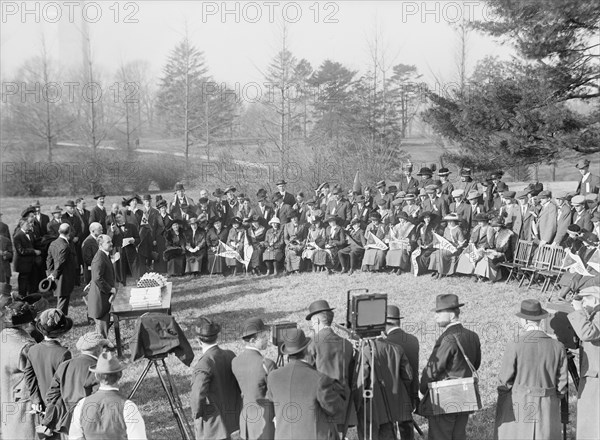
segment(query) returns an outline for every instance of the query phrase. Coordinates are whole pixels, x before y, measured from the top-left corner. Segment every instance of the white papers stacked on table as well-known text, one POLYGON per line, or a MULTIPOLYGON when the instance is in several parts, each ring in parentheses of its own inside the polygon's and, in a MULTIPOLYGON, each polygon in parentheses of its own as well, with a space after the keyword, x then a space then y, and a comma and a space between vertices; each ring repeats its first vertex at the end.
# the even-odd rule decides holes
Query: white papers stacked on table
POLYGON ((162 304, 162 293, 163 287, 158 287, 142 288, 131 288, 129 304, 130 304, 132 308, 145 308, 160 307, 162 304))

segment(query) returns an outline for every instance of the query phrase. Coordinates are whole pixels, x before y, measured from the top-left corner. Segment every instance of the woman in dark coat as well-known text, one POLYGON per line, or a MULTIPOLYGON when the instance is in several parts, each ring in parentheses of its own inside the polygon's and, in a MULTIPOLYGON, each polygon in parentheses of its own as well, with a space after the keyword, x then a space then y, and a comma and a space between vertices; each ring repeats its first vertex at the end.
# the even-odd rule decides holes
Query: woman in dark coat
POLYGON ((279 274, 279 269, 284 259, 284 247, 285 245, 283 237, 283 230, 280 226, 280 221, 277 217, 273 217, 269 222, 271 228, 267 231, 263 245, 265 249, 263 256, 263 260, 267 267, 267 275, 275 274, 279 274))
POLYGON ((222 251, 219 242, 227 242, 228 233, 227 229, 223 227, 223 223, 221 217, 214 217, 211 219, 212 225, 207 232, 207 237, 206 237, 208 249, 207 250, 207 266, 210 274, 222 274, 224 267, 224 258, 216 255, 222 251))
POLYGON ((435 251, 433 239, 433 233, 436 232, 436 214, 429 212, 424 212, 419 216, 420 223, 417 229, 416 235, 417 239, 417 248, 413 252, 411 258, 413 272, 415 276, 424 274, 428 270, 431 254, 435 251))
MULTIPOLYGON (((186 267, 185 272, 189 273, 200 274, 203 262, 206 256, 206 233, 204 228, 200 227, 200 222, 202 221, 192 217, 188 222, 190 229, 186 233, 186 267)), ((203 220, 203 226, 205 227, 207 222, 203 220)))
POLYGON ((259 275, 261 273, 262 255, 264 251, 262 244, 265 240, 267 229, 260 223, 260 219, 258 215, 252 215, 251 224, 247 231, 248 239, 253 248, 253 252, 250 261, 249 268, 254 275, 259 275))
POLYGON ((139 231, 140 239, 140 243, 138 246, 138 256, 140 264, 140 276, 142 276, 151 269, 152 265, 155 239, 154 234, 155 233, 149 223, 147 213, 144 213, 141 218, 139 231))
MULTIPOLYGON (((231 228, 229 231, 226 244, 238 253, 241 259, 244 260, 243 252, 245 232, 244 228, 242 228, 242 219, 238 217, 234 217, 231 221, 231 228)), ((233 269, 233 274, 234 276, 242 272, 243 268, 242 263, 235 258, 226 258, 225 260, 228 267, 233 269)))
POLYGON ((160 273, 167 273, 167 263, 164 257, 164 252, 166 249, 166 242, 165 235, 174 219, 167 213, 167 204, 166 200, 162 200, 156 204, 159 212, 154 225, 155 230, 154 234, 156 242, 156 251, 158 254, 158 259, 154 261, 154 271, 160 273))
POLYGON ((167 271, 168 275, 182 276, 185 272, 186 260, 185 254, 186 246, 186 242, 183 227, 183 222, 177 218, 171 223, 170 228, 165 234, 165 238, 167 247, 164 253, 164 257, 167 262, 167 271))

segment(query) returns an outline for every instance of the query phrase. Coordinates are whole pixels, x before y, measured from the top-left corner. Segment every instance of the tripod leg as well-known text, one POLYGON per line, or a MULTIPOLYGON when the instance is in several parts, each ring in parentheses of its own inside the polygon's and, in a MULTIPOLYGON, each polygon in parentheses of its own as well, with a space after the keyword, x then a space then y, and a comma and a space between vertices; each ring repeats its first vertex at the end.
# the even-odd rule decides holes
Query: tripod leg
POLYGON ((164 370, 175 401, 181 417, 184 424, 187 429, 187 431, 190 440, 193 440, 193 436, 191 434, 192 430, 188 420, 183 409, 183 405, 180 398, 177 388, 167 367, 165 360, 162 360, 164 370))
MULTIPOLYGON (((159 363, 155 362, 157 374, 166 393, 174 416, 176 420, 183 440, 193 440, 183 410, 181 406, 181 401, 177 402, 173 394, 173 389, 174 385, 170 382, 168 385, 161 373, 159 363)), ((162 367, 165 371, 165 374, 170 381, 170 376, 164 359, 162 359, 162 367)))
POLYGON ((132 399, 134 395, 139 388, 143 380, 146 376, 148 372, 153 364, 154 360, 148 360, 148 363, 145 368, 141 375, 134 385, 128 397, 128 399, 132 399))

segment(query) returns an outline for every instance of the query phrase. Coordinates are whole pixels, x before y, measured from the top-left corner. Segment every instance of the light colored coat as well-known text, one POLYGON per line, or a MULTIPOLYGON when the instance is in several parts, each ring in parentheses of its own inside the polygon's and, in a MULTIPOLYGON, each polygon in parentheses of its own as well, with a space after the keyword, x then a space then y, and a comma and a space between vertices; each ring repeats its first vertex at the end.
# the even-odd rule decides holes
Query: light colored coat
POLYGON ((594 318, 590 319, 583 310, 569 313, 568 318, 575 332, 581 340, 580 363, 580 381, 578 393, 577 414, 577 440, 590 440, 600 438, 600 420, 598 416, 598 398, 600 391, 600 381, 599 377, 600 367, 600 313, 596 313, 594 318))
POLYGON ((0 437, 5 440, 36 439, 35 428, 35 422, 32 414, 28 414, 31 404, 24 377, 24 372, 27 361, 28 349, 36 343, 25 331, 19 328, 6 328, 1 332, 0 357, 0 402, 1 408, 0 437))
POLYGON ((565 346, 539 329, 522 333, 518 340, 509 344, 504 355, 499 374, 498 401, 496 411, 495 439, 516 440, 553 440, 561 438, 560 399, 567 390, 567 382, 568 372, 565 346))

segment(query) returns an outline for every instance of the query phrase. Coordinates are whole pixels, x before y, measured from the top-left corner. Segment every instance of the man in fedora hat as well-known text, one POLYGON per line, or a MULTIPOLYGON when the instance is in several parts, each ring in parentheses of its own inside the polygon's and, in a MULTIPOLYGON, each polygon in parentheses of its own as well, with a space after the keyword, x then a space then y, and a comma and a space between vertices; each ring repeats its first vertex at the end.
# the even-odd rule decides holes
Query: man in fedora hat
POLYGON ((385 209, 391 209, 391 204, 394 198, 394 196, 387 191, 386 181, 382 180, 377 182, 376 186, 377 192, 373 198, 374 206, 381 206, 379 202, 382 200, 385 202, 385 209))
POLYGON ((90 210, 90 214, 89 219, 90 223, 97 222, 104 226, 105 226, 106 222, 107 213, 106 209, 104 205, 105 203, 106 196, 103 191, 99 192, 93 197, 96 201, 96 205, 90 210))
POLYGON ((41 427, 40 431, 49 436, 54 432, 68 433, 73 409, 80 400, 92 394, 98 387, 98 381, 89 369, 95 367, 99 356, 104 350, 113 348, 112 343, 95 332, 88 332, 80 337, 75 347, 80 351, 79 355, 60 364, 55 372, 46 396, 46 413, 41 422, 41 427))
POLYGON ((336 415, 341 414, 348 403, 348 397, 345 393, 344 388, 339 382, 315 369, 309 349, 311 341, 301 329, 294 329, 287 332, 285 341, 282 345, 282 353, 288 356, 289 364, 270 373, 267 379, 267 399, 273 402, 275 409, 275 439, 296 439, 329 440, 337 437, 336 426, 333 419, 336 415), (294 415, 290 417, 290 408, 294 408, 294 415))
POLYGON ((413 168, 413 164, 409 162, 403 164, 402 168, 403 176, 398 183, 397 187, 399 191, 403 191, 406 193, 418 193, 419 184, 418 180, 412 177, 413 168))
POLYGON ((273 423, 274 413, 273 403, 266 399, 267 385, 267 375, 277 368, 275 363, 270 359, 264 357, 262 353, 269 345, 270 328, 259 318, 248 318, 242 325, 242 338, 246 345, 245 349, 232 360, 232 370, 240 387, 243 398, 243 408, 240 415, 240 437, 245 440, 274 439, 275 428, 273 423))
POLYGON ((516 313, 524 332, 520 334, 518 340, 509 342, 504 355, 498 377, 499 382, 495 424, 496 436, 499 440, 556 438, 560 436, 561 424, 560 400, 567 391, 567 383, 568 373, 566 351, 562 343, 552 338, 540 328, 540 321, 549 316, 538 300, 526 299, 521 302, 520 311, 516 313))
POLYGON ((343 192, 340 187, 336 187, 332 192, 334 197, 327 205, 327 215, 331 215, 336 216, 340 219, 340 226, 344 227, 349 224, 350 220, 351 220, 352 210, 351 206, 348 200, 344 198, 343 192))
POLYGON ((209 439, 218 440, 229 439, 232 433, 239 429, 241 402, 240 388, 232 369, 232 362, 236 355, 232 351, 221 349, 218 345, 218 336, 221 330, 221 326, 202 316, 199 321, 198 328, 199 339, 202 347, 202 354, 193 368, 192 387, 190 395, 190 399, 196 438, 198 440, 209 439))
POLYGON ((116 279, 114 266, 110 257, 113 247, 111 236, 105 235, 99 235, 98 240, 99 250, 92 259, 90 273, 91 271, 90 289, 87 298, 87 313, 90 318, 94 319, 96 326, 96 332, 106 338, 108 331, 109 314, 112 300, 116 292, 116 279))
MULTIPOLYGON (((392 305, 388 305, 386 312, 386 340, 391 343, 401 346, 408 359, 412 372, 412 381, 408 391, 411 401, 412 407, 417 407, 419 396, 419 379, 418 375, 419 367, 419 340, 413 335, 405 331, 400 326, 401 318, 399 307, 392 305)), ((399 428, 402 439, 414 439, 414 430, 412 421, 399 423, 399 428)))
POLYGON ((436 297, 435 318, 437 325, 444 330, 437 340, 421 376, 420 391, 425 397, 421 403, 421 413, 427 416, 429 424, 429 437, 438 440, 466 439, 466 426, 468 422, 469 412, 459 412, 450 414, 434 415, 432 410, 428 384, 448 379, 472 377, 473 374, 458 345, 457 339, 462 346, 467 357, 475 369, 479 369, 481 361, 481 349, 479 337, 476 333, 464 327, 460 321, 460 308, 465 305, 459 302, 458 296, 454 294, 441 294, 436 297))
POLYGON ((290 193, 286 191, 287 182, 283 179, 280 179, 276 184, 279 193, 282 195, 283 199, 283 203, 292 206, 296 203, 296 199, 293 194, 290 193))
POLYGON ((76 439, 89 439, 98 438, 112 439, 147 440, 144 420, 141 413, 135 403, 127 399, 119 392, 118 383, 122 376, 122 372, 126 367, 120 363, 115 354, 111 350, 100 354, 96 366, 89 368, 99 383, 98 391, 91 395, 80 400, 75 407, 69 431, 69 438, 76 439))
POLYGON ((30 349, 27 355, 27 364, 25 368, 25 381, 30 396, 32 407, 36 412, 42 412, 46 406, 46 395, 55 372, 61 363, 71 358, 71 353, 67 348, 62 346, 57 338, 72 329, 73 320, 58 309, 49 309, 42 312, 37 318, 35 324, 36 329, 44 336, 44 340, 30 349))
POLYGON ((595 175, 590 172, 590 161, 586 159, 580 159, 575 166, 579 170, 581 177, 576 190, 576 194, 584 196, 591 193, 598 194, 600 190, 600 177, 595 175))
MULTIPOLYGON (((317 300, 310 304, 306 318, 310 323, 313 333, 313 337, 309 347, 309 351, 315 363, 316 370, 336 380, 345 387, 346 393, 350 394, 354 362, 352 344, 347 340, 337 335, 331 328, 334 316, 333 310, 326 300, 317 300)), ((348 406, 350 402, 349 399, 343 408, 335 417, 335 422, 338 426, 338 431, 342 431, 348 406)))
POLYGON ((57 297, 57 308, 61 310, 65 315, 68 315, 70 297, 79 276, 79 268, 76 251, 74 246, 70 239, 70 230, 71 226, 64 222, 59 228, 59 237, 51 243, 48 249, 48 255, 46 263, 48 274, 48 279, 55 282, 54 296, 57 297))
POLYGON ((32 205, 35 209, 34 216, 34 228, 41 237, 47 233, 47 226, 50 220, 49 217, 41 212, 41 205, 39 200, 36 200, 34 204, 32 205))
POLYGON ((180 219, 186 221, 192 216, 195 209, 194 201, 185 194, 185 190, 184 185, 180 182, 176 182, 174 190, 175 193, 171 202, 168 207, 168 211, 171 216, 175 219, 180 219))
POLYGON ((600 365, 600 312, 600 287, 596 285, 581 290, 572 303, 574 311, 568 314, 568 318, 575 332, 581 341, 580 348, 580 380, 578 392, 577 413, 577 426, 576 439, 581 440, 590 440, 600 438, 600 424, 597 412, 597 404, 600 391, 600 381, 599 377, 600 365))

